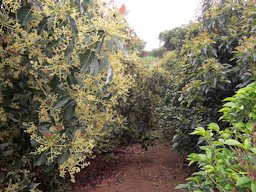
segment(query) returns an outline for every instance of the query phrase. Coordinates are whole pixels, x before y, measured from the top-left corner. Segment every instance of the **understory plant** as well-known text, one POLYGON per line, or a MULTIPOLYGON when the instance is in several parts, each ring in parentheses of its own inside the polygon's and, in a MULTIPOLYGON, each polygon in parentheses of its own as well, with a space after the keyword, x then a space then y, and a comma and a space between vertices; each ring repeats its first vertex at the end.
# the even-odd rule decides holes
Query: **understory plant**
POLYGON ((242 192, 256 191, 256 112, 256 84, 255 82, 240 90, 232 97, 225 98, 225 103, 220 111, 223 113, 221 120, 226 123, 228 123, 228 127, 219 127, 219 125, 215 123, 210 123, 207 128, 198 127, 190 134, 199 136, 200 153, 191 153, 188 158, 191 164, 195 163, 199 166, 199 171, 194 173, 191 177, 187 179, 188 182, 177 187, 186 191, 197 192, 212 192, 216 191, 225 192, 233 191, 242 192))

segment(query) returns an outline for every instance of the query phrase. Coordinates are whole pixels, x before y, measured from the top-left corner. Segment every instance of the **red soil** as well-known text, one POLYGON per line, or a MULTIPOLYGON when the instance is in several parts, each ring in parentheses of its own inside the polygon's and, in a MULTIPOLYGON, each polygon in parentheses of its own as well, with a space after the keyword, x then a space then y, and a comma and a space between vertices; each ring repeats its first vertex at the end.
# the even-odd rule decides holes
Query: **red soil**
POLYGON ((180 169, 179 162, 179 156, 168 147, 162 144, 151 147, 146 151, 142 149, 139 145, 128 146, 118 150, 112 154, 111 158, 101 157, 95 160, 89 168, 76 176, 77 180, 73 187, 73 192, 173 192, 180 191, 174 189, 176 185, 184 182, 189 175, 189 168, 184 168, 180 169))

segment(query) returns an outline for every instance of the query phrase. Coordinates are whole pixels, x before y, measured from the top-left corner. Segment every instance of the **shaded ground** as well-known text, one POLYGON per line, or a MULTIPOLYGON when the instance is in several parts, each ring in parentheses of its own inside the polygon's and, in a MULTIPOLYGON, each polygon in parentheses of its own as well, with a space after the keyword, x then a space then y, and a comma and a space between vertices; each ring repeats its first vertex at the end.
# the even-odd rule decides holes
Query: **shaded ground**
POLYGON ((180 190, 174 190, 175 186, 185 181, 185 179, 189 176, 189 172, 188 168, 180 168, 178 155, 168 147, 162 144, 160 144, 153 147, 149 147, 148 151, 143 150, 139 145, 128 146, 120 149, 108 157, 100 157, 91 165, 89 170, 82 172, 77 175, 77 180, 73 187, 73 192, 175 192, 180 190))

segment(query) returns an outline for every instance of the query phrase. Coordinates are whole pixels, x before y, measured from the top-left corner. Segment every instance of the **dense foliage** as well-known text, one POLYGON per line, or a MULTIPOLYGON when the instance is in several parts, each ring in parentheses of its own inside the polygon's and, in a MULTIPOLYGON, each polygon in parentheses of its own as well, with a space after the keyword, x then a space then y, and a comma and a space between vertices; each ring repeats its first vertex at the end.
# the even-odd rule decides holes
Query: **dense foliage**
POLYGON ((164 43, 163 46, 166 50, 170 51, 175 50, 181 48, 182 45, 186 35, 187 31, 187 27, 185 26, 181 27, 177 27, 171 30, 167 30, 163 32, 160 33, 159 36, 160 41, 164 43))
POLYGON ((256 168, 255 137, 255 114, 256 84, 251 82, 255 81, 256 46, 256 8, 254 0, 243 1, 231 0, 206 0, 202 2, 201 12, 196 23, 191 23, 185 26, 161 33, 160 37, 164 42, 164 46, 169 52, 165 53, 162 66, 170 73, 171 84, 167 88, 167 93, 162 105, 158 110, 162 118, 160 122, 169 139, 172 138, 173 146, 181 153, 197 152, 189 155, 190 164, 197 163, 199 170, 191 176, 186 184, 182 184, 177 187, 192 192, 235 191, 256 191, 255 172, 256 168), (221 117, 219 112, 224 113, 221 117), (225 103, 222 108, 223 100, 225 103))
POLYGON ((200 14, 197 22, 160 33, 159 38, 164 44, 162 48, 142 53, 146 57, 138 60, 135 52, 141 51, 145 45, 128 26, 120 11, 110 4, 97 0, 20 0, 0 0, 0 73, 0 191, 68 191, 69 180, 75 182, 75 174, 90 164, 90 160, 100 153, 109 152, 120 143, 138 142, 147 147, 159 133, 158 126, 159 122, 166 138, 173 141, 173 146, 182 154, 197 152, 189 155, 190 163, 198 163, 200 170, 191 177, 187 183, 178 187, 190 191, 256 191, 255 174, 256 155, 255 124, 256 89, 255 78, 256 48, 256 11, 255 0, 203 0, 200 14), (162 57, 160 66, 155 57, 162 57), (219 111, 224 112, 221 117, 219 111))
POLYGON ((154 142, 159 136, 158 116, 156 115, 155 111, 164 96, 164 88, 167 83, 167 77, 165 72, 159 68, 147 64, 141 65, 135 61, 135 66, 130 68, 129 72, 137 75, 134 78, 136 83, 130 90, 130 92, 126 100, 123 100, 119 107, 119 111, 126 119, 126 130, 123 136, 123 140, 125 139, 129 142, 136 142, 141 143, 143 147, 154 144, 154 142))
POLYGON ((167 88, 166 95, 162 105, 159 109, 159 113, 162 118, 160 122, 170 141, 172 137, 173 145, 179 152, 187 154, 189 152, 199 150, 197 143, 198 137, 190 134, 197 126, 205 126, 211 122, 216 122, 223 126, 228 123, 218 121, 220 115, 217 111, 221 108, 223 99, 234 94, 236 90, 249 84, 255 79, 255 29, 256 18, 255 17, 255 1, 251 0, 245 1, 229 0, 209 1, 203 1, 200 15, 197 22, 168 31, 166 31, 160 34, 166 48, 173 51, 165 53, 162 66, 168 71, 171 82, 167 88))
POLYGON ((200 148, 202 152, 197 154, 193 153, 189 155, 190 164, 197 163, 200 168, 199 172, 194 173, 192 177, 188 178, 188 183, 177 186, 192 192, 196 191, 200 192, 213 191, 237 191, 241 192, 250 191, 256 192, 256 183, 255 179, 256 167, 256 137, 255 133, 256 125, 256 115, 255 111, 256 105, 256 84, 255 82, 240 90, 232 97, 225 98, 225 103, 220 111, 223 112, 221 119, 229 124, 229 127, 225 128, 224 127, 220 128, 217 123, 210 123, 207 129, 200 127, 196 128, 192 133, 194 135, 199 135, 200 137, 199 141, 201 144, 200 148))
POLYGON ((142 142, 150 140, 146 130, 154 127, 151 118, 155 107, 159 99, 152 100, 155 88, 148 89, 149 81, 157 81, 157 76, 153 76, 151 69, 141 71, 143 67, 132 54, 128 55, 128 51, 125 46, 131 51, 136 50, 141 43, 132 33, 122 16, 115 7, 101 1, 81 0, 44 1, 28 0, 19 1, 13 0, 0 1, 1 30, 0 35, 0 118, 0 146, 0 190, 7 191, 67 191, 68 183, 67 178, 75 182, 74 174, 89 165, 90 159, 99 153, 109 151, 119 143, 129 139, 131 134, 136 135, 134 139, 142 142), (129 114, 131 109, 134 114, 129 114))

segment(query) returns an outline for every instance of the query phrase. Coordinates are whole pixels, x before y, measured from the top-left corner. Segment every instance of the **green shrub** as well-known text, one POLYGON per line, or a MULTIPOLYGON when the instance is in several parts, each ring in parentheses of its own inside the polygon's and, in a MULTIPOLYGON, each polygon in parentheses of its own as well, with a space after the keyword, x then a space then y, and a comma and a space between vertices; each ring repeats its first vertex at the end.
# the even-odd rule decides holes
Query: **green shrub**
POLYGON ((194 173, 192 177, 188 178, 188 182, 177 187, 193 192, 196 191, 200 192, 213 191, 252 191, 256 191, 256 179, 255 175, 256 171, 256 137, 255 133, 256 125, 256 84, 255 82, 239 90, 236 95, 225 99, 225 103, 220 111, 223 113, 222 120, 230 125, 226 128, 224 127, 220 128, 216 123, 210 123, 207 129, 200 127, 196 128, 191 134, 200 136, 199 140, 201 153, 193 153, 189 155, 190 164, 197 163, 200 169, 198 172, 194 173))

